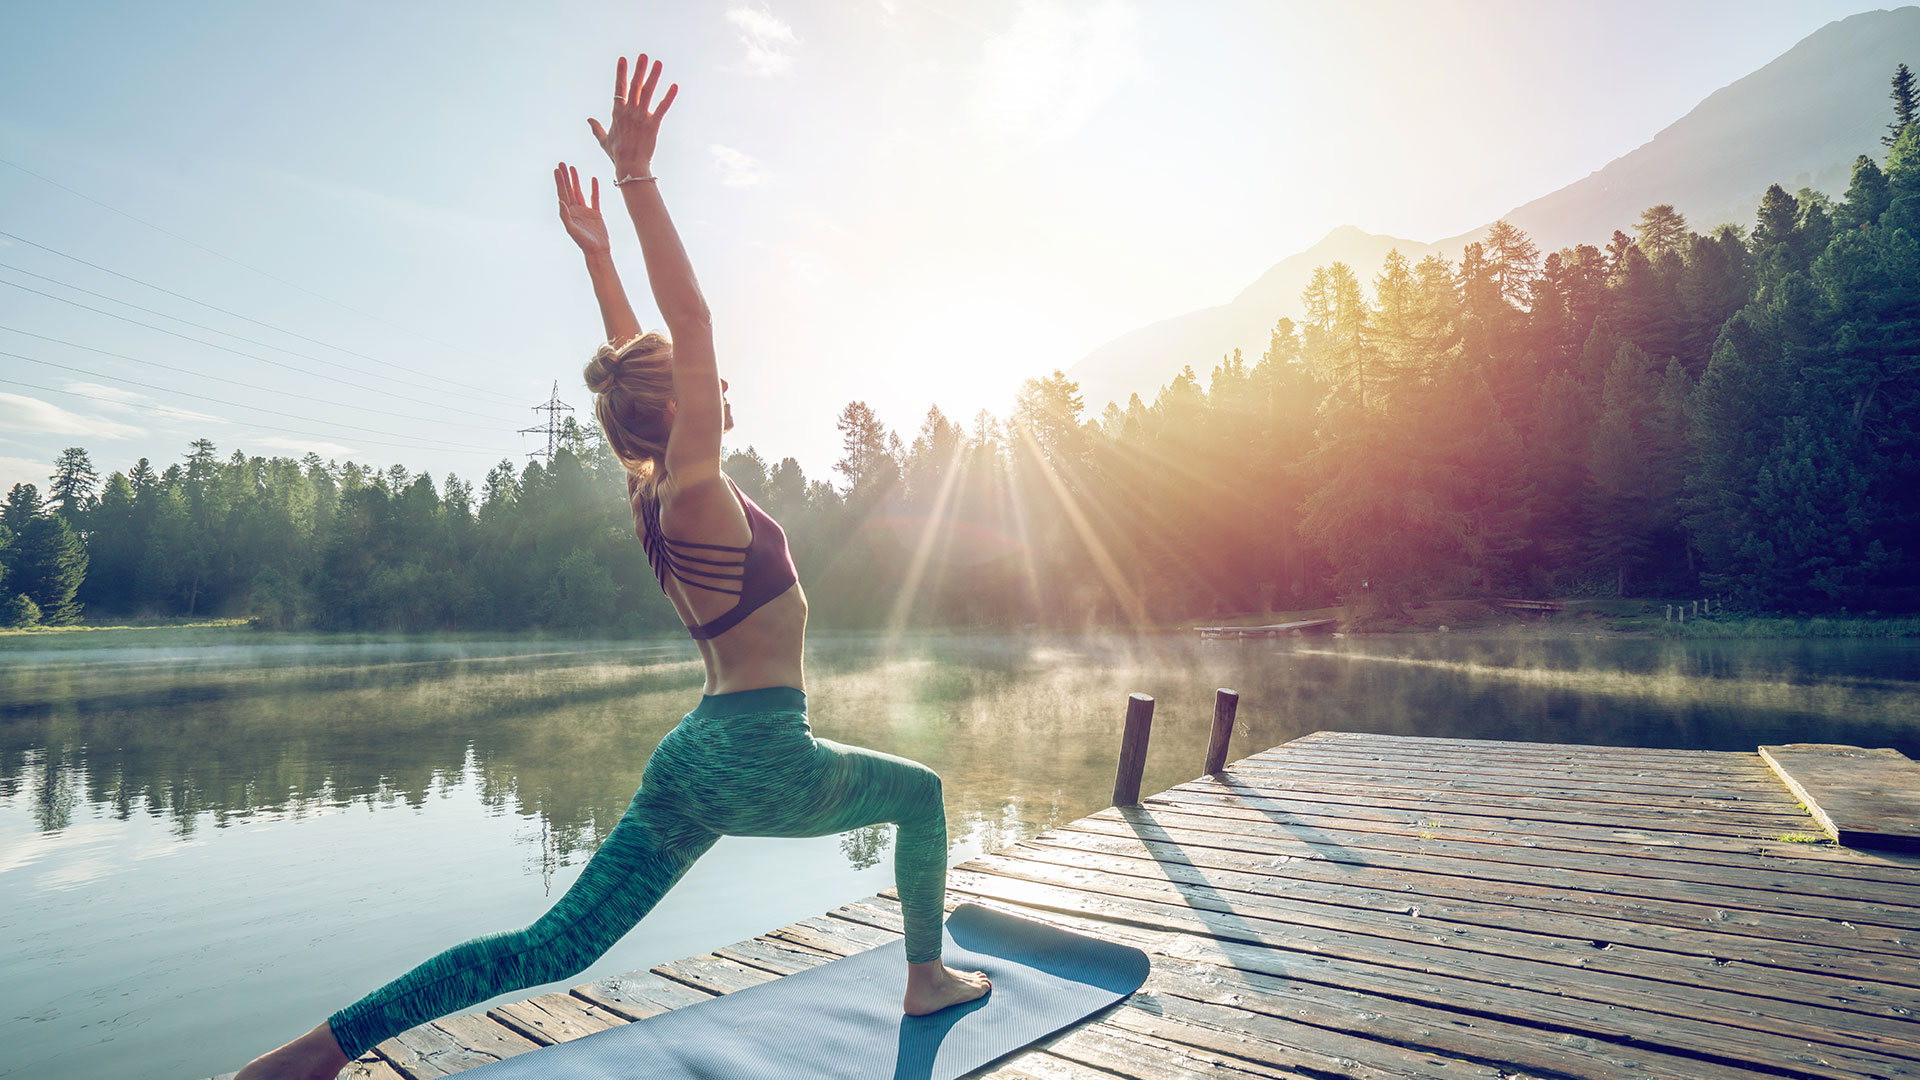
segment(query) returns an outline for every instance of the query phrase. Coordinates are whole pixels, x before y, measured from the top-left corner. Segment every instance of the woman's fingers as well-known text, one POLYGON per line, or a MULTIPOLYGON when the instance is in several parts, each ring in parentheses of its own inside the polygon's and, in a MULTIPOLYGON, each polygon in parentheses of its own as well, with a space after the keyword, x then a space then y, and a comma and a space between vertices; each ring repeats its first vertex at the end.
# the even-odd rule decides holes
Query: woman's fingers
POLYGON ((669 86, 658 107, 652 114, 656 122, 665 115, 669 107, 677 95, 677 83, 669 86))
POLYGON ((563 210, 567 202, 568 196, 567 185, 564 178, 562 166, 555 166, 554 175, 558 197, 563 210))
POLYGON ((600 209, 600 198, 597 177, 591 177, 592 195, 591 208, 594 212, 598 213, 600 209))
POLYGON ((648 56, 643 53, 637 57, 626 101, 630 105, 640 104, 642 88, 648 68, 648 56))
MULTIPOLYGON (((646 109, 650 104, 662 71, 662 63, 655 61, 648 72, 642 88, 638 103, 642 109, 646 109)), ((646 61, 642 58, 643 67, 646 61)))
POLYGON ((627 64, 625 56, 621 56, 618 60, 616 71, 614 102, 616 108, 626 103, 627 83, 627 64))

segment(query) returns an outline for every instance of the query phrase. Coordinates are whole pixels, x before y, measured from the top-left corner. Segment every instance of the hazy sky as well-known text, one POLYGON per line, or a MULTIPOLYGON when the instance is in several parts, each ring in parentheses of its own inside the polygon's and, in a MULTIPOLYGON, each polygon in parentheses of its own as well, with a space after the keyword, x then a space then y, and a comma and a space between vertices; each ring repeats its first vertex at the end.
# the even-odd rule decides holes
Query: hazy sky
MULTIPOLYGON (((61 447, 85 446, 103 475, 146 455, 163 469, 198 436, 250 454, 304 454, 477 478, 503 457, 524 461, 549 388, 590 419, 579 371, 601 334, 585 270, 557 219, 550 169, 560 159, 609 177, 585 117, 606 118, 616 56, 649 51, 681 86, 654 163, 711 305, 742 444, 825 478, 839 452, 833 419, 849 400, 865 400, 908 441, 932 403, 957 419, 1008 411, 1018 386, 1143 323, 1228 300, 1269 266, 1344 223, 1423 240, 1459 233, 1599 168, 1829 21, 1875 5, 1825 0, 1678 3, 885 0, 741 3, 79 3, 13 8, 0 73, 0 319, 0 486, 44 481, 61 447)), ((657 324, 630 223, 603 183, 617 254, 643 325, 657 324)))

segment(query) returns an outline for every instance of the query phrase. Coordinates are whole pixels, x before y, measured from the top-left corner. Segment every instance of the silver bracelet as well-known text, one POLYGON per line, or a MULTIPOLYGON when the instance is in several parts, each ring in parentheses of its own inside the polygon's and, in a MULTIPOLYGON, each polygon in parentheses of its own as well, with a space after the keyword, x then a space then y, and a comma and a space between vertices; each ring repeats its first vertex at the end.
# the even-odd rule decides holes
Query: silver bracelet
POLYGON ((657 182, 657 176, 650 174, 645 175, 631 175, 617 178, 613 182, 614 186, 618 187, 633 182, 657 182))

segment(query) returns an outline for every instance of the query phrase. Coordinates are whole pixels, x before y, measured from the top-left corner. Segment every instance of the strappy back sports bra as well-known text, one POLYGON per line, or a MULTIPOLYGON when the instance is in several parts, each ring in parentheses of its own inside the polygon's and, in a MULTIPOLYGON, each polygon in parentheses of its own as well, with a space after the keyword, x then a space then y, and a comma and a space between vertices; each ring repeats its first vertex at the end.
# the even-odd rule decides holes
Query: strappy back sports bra
POLYGON ((694 640, 710 640, 732 628, 756 610, 786 591, 798 581, 783 529, 727 478, 727 483, 743 507, 751 531, 746 547, 696 543, 668 538, 661 527, 659 499, 641 493, 638 478, 628 477, 629 495, 635 518, 635 529, 664 592, 669 574, 686 586, 736 596, 736 605, 703 624, 687 626, 694 640))

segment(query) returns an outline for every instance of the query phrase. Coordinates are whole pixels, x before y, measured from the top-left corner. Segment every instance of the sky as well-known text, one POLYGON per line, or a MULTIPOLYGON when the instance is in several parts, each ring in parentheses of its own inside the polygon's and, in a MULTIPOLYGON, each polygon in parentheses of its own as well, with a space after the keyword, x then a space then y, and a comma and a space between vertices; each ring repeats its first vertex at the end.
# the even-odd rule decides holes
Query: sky
POLYGON ((1068 367, 1102 343, 1147 323, 1229 300, 1268 267, 1344 224, 1425 241, 1460 233, 1598 169, 1828 22, 1876 5, 1828 0, 1578 3, 1223 0, 715 0, 697 3, 277 2, 73 3, 12 10, 0 70, 0 487, 45 482, 62 448, 85 447, 102 477, 146 457, 163 469, 202 437, 227 454, 320 457, 478 481, 493 464, 539 451, 550 392, 592 422, 580 371, 602 335, 584 264, 558 220, 550 170, 562 160, 600 178, 616 258, 643 326, 658 327, 637 244, 586 118, 607 119, 616 58, 649 52, 682 89, 664 124, 653 166, 707 296, 737 425, 729 443, 832 479, 839 410, 860 399, 909 443, 931 405, 965 423, 982 409, 1004 419, 1023 380, 1068 367))

